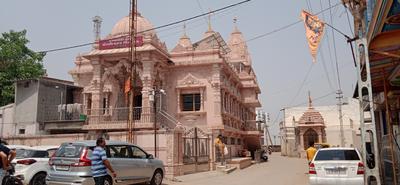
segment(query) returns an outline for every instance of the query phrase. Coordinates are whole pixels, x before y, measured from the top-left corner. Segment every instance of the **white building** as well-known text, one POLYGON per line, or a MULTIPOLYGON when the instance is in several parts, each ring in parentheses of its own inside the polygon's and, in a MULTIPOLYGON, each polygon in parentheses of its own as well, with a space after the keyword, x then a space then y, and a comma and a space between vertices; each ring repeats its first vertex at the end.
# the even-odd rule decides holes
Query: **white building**
MULTIPOLYGON (((326 143, 332 146, 340 146, 341 143, 339 114, 337 105, 312 107, 311 100, 308 107, 296 107, 284 108, 284 119, 280 124, 280 129, 282 153, 281 154, 285 156, 298 157, 304 157, 305 151, 309 146, 308 142, 312 140, 316 143, 326 143)), ((359 105, 358 100, 351 98, 345 99, 342 107, 343 119, 343 124, 345 147, 354 147, 361 148, 359 125, 360 120, 359 105)))

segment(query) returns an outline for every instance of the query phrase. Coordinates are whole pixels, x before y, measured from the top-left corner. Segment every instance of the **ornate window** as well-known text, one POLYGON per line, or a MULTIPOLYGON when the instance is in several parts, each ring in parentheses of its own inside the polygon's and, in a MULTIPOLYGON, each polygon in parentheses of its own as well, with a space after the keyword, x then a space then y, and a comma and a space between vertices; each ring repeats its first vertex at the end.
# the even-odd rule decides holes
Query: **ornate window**
POLYGON ((201 97, 200 93, 197 93, 193 94, 181 94, 181 102, 182 100, 181 109, 183 111, 200 111, 201 105, 201 97))

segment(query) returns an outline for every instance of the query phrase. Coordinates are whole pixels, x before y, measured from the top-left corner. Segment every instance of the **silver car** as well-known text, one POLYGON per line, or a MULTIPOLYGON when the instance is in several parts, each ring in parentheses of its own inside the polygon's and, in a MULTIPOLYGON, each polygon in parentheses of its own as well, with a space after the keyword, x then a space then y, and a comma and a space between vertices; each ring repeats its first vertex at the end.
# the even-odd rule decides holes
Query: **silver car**
MULTIPOLYGON (((135 145, 120 141, 106 141, 106 151, 108 159, 118 176, 114 179, 111 175, 107 175, 105 184, 111 185, 115 182, 119 184, 149 183, 153 185, 161 185, 165 173, 164 166, 162 161, 154 158, 151 154, 146 153, 143 149, 135 145)), ((96 141, 93 140, 89 141, 79 141, 62 144, 53 157, 51 157, 49 161, 50 169, 47 176, 46 183, 48 185, 65 185, 69 184, 84 185, 93 185, 94 181, 92 177, 91 168, 91 154, 96 144, 96 141)))

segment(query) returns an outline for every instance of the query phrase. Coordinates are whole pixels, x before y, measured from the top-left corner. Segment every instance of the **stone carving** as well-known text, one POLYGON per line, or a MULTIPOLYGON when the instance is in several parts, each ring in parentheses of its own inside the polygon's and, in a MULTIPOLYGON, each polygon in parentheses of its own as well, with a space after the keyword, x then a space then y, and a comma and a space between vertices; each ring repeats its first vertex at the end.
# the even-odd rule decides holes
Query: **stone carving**
POLYGON ((190 73, 188 75, 181 80, 178 80, 178 86, 180 87, 185 86, 183 87, 188 86, 204 86, 204 84, 197 78, 190 73))

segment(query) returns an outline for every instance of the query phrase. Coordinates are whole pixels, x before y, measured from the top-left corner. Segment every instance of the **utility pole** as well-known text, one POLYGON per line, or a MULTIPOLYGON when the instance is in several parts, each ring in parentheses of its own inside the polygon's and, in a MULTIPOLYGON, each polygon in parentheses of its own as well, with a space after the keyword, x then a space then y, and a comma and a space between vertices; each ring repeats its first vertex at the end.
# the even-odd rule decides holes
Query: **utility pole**
POLYGON ((374 179, 376 185, 381 185, 381 177, 379 169, 381 167, 380 162, 380 153, 378 148, 375 117, 374 110, 374 105, 372 92, 372 88, 370 68, 368 48, 369 44, 366 37, 366 21, 365 16, 366 4, 366 0, 342 0, 343 5, 352 13, 354 20, 354 27, 355 39, 347 39, 352 48, 352 42, 356 41, 355 47, 356 49, 356 63, 358 82, 358 95, 360 107, 360 123, 363 161, 366 166, 365 169, 364 178, 366 179, 365 184, 371 184, 372 179, 374 179), (372 154, 369 154, 366 149, 367 135, 370 141, 371 149, 372 154), (365 122, 365 112, 368 112, 371 120, 370 124, 365 122), (374 163, 373 166, 368 165, 367 159, 371 159, 374 163), (368 94, 364 96, 362 91, 366 91, 368 94), (363 78, 364 75, 366 79, 363 78))
POLYGON ((157 107, 157 95, 159 95, 159 91, 156 89, 154 89, 151 94, 150 97, 150 101, 153 101, 154 120, 153 128, 154 130, 154 155, 156 159, 157 157, 157 112, 158 114, 157 107))
POLYGON ((343 124, 343 118, 342 109, 343 101, 342 103, 343 93, 341 89, 339 89, 336 94, 339 96, 337 96, 338 102, 338 109, 339 115, 340 129, 341 147, 345 147, 345 140, 343 124))
POLYGON ((128 125, 127 123, 128 130, 128 134, 127 141, 131 143, 134 143, 134 139, 133 135, 134 125, 133 116, 134 110, 134 99, 136 87, 136 68, 137 64, 136 45, 137 23, 137 0, 130 0, 130 42, 130 54, 131 64, 130 75, 131 85, 129 95, 129 108, 128 125))
POLYGON ((264 139, 264 145, 268 146, 267 147, 267 149, 269 145, 267 137, 268 136, 268 132, 267 128, 268 130, 269 120, 269 114, 268 112, 265 120, 265 112, 262 112, 263 118, 263 123, 264 139))

